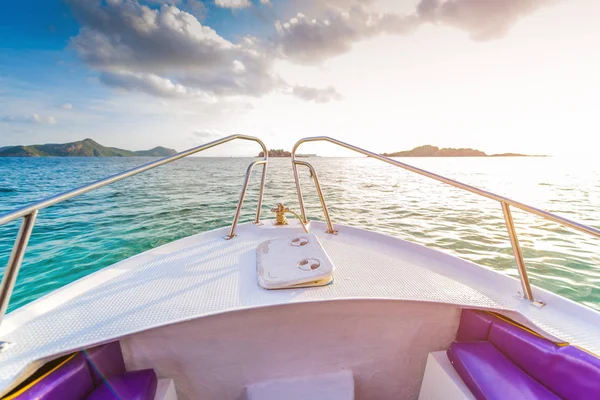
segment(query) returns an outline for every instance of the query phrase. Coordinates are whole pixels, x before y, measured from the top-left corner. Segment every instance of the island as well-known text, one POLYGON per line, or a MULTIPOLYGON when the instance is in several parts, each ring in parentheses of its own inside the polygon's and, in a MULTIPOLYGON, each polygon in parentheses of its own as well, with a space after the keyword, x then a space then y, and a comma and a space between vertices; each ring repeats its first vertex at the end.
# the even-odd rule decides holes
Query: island
POLYGON ((117 148, 103 146, 91 139, 85 139, 85 140, 61 144, 53 144, 35 145, 23 146, 25 145, 0 147, 0 157, 145 157, 164 157, 176 154, 175 150, 159 146, 149 150, 135 151, 125 150, 117 148))
POLYGON ((440 148, 436 146, 428 145, 418 146, 411 150, 391 153, 384 153, 381 155, 388 157, 529 157, 529 155, 514 153, 506 153, 489 155, 482 151, 469 148, 440 148))
MULTIPOLYGON (((272 150, 268 150, 268 157, 291 157, 291 153, 289 151, 285 151, 282 149, 270 149, 272 150)), ((264 157, 264 153, 262 150, 258 155, 258 157, 264 157)))
MULTIPOLYGON (((284 157, 291 157, 291 152, 283 150, 284 149, 273 149, 268 151, 268 156, 276 158, 279 157, 283 158, 284 157)), ((318 157, 316 154, 296 154, 296 157, 301 158, 318 157)), ((264 157, 264 152, 261 151, 258 155, 257 157, 264 157)))

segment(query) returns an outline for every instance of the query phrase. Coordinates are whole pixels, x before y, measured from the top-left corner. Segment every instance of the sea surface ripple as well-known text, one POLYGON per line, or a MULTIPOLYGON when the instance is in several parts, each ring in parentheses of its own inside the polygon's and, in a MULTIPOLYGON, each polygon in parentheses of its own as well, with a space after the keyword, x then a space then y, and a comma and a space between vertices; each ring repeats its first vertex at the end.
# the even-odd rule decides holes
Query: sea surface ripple
MULTIPOLYGON (((239 198, 244 173, 252 158, 198 158, 186 158, 41 211, 33 233, 9 308, 13 310, 55 289, 109 265, 147 250, 193 234, 229 225, 239 198)), ((315 158, 310 159, 318 173, 333 221, 385 233, 447 252, 514 277, 518 275, 499 203, 367 158, 315 158)), ((402 159, 406 163, 482 188, 595 227, 600 228, 600 162, 591 167, 589 160, 554 157, 530 158, 442 158, 402 159)), ((517 210, 512 210, 530 277, 535 284, 600 311, 600 240, 517 210)), ((151 160, 143 158, 0 158, 0 214, 40 199, 128 169, 151 160)), ((289 159, 271 159, 262 216, 272 218, 269 209, 280 201, 299 212, 289 159)), ((308 172, 303 169, 301 174, 309 219, 322 219, 322 211, 308 172)), ((0 266, 6 266, 19 224, 15 222, 0 227, 0 266)), ((252 220, 257 197, 260 168, 255 169, 241 221, 252 220)))

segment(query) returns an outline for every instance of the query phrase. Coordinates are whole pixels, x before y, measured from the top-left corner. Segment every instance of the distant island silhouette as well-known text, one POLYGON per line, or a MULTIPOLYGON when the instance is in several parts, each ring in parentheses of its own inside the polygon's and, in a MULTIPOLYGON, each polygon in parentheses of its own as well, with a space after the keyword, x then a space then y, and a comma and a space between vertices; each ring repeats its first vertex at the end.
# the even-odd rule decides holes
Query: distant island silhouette
MULTIPOLYGON (((268 156, 271 157, 291 157, 291 152, 287 151, 285 151, 282 149, 270 149, 272 150, 268 150, 268 156)), ((264 157, 264 153, 262 150, 258 155, 258 157, 264 157)))
POLYGON ((176 150, 163 147, 156 147, 150 150, 134 151, 125 150, 117 148, 103 146, 91 139, 85 139, 85 140, 61 144, 51 144, 22 146, 24 145, 0 147, 0 157, 138 157, 142 156, 155 157, 164 157, 175 154, 176 150))
MULTIPOLYGON (((505 153, 489 155, 482 151, 469 148, 440 148, 436 146, 428 145, 422 145, 411 150, 388 153, 384 153, 381 155, 388 157, 546 157, 544 156, 530 155, 515 153, 505 153)), ((291 157, 291 153, 282 149, 273 149, 268 151, 269 157, 291 157)), ((316 154, 297 154, 297 157, 316 157, 316 154)), ((261 151, 258 155, 258 157, 264 157, 264 152, 261 151)))
POLYGON ((440 148, 436 146, 428 145, 424 145, 413 148, 412 150, 389 153, 384 153, 381 155, 388 157, 532 157, 532 155, 521 154, 517 153, 505 153, 489 155, 482 151, 469 148, 440 148))
MULTIPOLYGON (((268 156, 271 157, 275 158, 280 157, 291 157, 291 152, 283 150, 284 149, 270 149, 272 150, 268 150, 268 156)), ((309 157, 319 157, 315 154, 296 154, 296 157, 302 158, 309 157)), ((258 155, 257 157, 264 157, 264 152, 261 151, 258 155)))
MULTIPOLYGON (((24 145, 0 147, 0 157, 138 157, 142 156, 157 157, 165 157, 175 154, 176 150, 159 146, 149 150, 133 151, 103 146, 91 139, 87 139, 79 141, 61 144, 24 145)), ((533 155, 514 153, 488 154, 479 150, 468 148, 441 148, 431 145, 417 146, 411 150, 381 154, 387 157, 532 157, 533 155)), ((291 157, 291 153, 282 149, 272 149, 268 151, 269 157, 291 157)), ((316 157, 316 154, 298 154, 297 157, 316 157)), ((264 157, 264 153, 260 152, 257 157, 264 157)))

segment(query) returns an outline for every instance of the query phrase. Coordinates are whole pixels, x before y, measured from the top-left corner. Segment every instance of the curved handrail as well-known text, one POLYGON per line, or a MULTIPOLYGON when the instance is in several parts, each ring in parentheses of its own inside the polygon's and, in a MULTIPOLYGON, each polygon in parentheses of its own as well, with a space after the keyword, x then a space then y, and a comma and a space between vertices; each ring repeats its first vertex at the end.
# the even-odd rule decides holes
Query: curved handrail
POLYGON ((201 145, 179 153, 154 161, 120 173, 83 186, 48 198, 16 210, 12 212, 0 215, 0 225, 1 225, 29 214, 35 210, 40 210, 61 202, 121 180, 157 167, 197 153, 228 142, 236 139, 254 141, 260 144, 265 155, 263 160, 268 160, 268 153, 265 144, 259 139, 253 136, 239 135, 231 135, 202 145, 201 145))
POLYGON ((291 155, 292 164, 300 209, 303 219, 307 222, 306 213, 297 169, 297 165, 303 165, 310 168, 314 179, 328 225, 330 233, 334 233, 328 210, 318 183, 318 179, 313 167, 308 162, 296 160, 296 151, 302 143, 322 141, 329 142, 390 164, 429 178, 490 199, 501 202, 502 209, 522 284, 524 297, 530 301, 534 301, 530 283, 515 229, 510 209, 511 206, 590 235, 600 238, 600 230, 522 203, 445 177, 386 157, 330 137, 322 136, 302 138, 294 145, 291 155))
POLYGON ((250 177, 253 170, 256 165, 263 165, 263 174, 261 180, 260 190, 259 195, 259 204, 258 204, 256 217, 254 223, 257 224, 260 222, 260 214, 266 176, 266 170, 268 161, 266 160, 255 161, 250 164, 247 169, 245 178, 240 197, 236 211, 234 215, 234 219, 228 235, 224 237, 227 241, 235 237, 235 229, 237 225, 241 211, 244 201, 250 177))
POLYGON ((264 156, 263 160, 252 162, 247 171, 242 192, 230 231, 230 237, 235 237, 235 230, 239 217, 250 175, 254 166, 262 164, 263 168, 255 219, 254 223, 259 223, 263 198, 267 170, 268 156, 268 151, 264 143, 256 137, 244 135, 231 135, 184 151, 134 168, 80 187, 25 206, 12 212, 0 215, 0 226, 23 217, 23 221, 19 231, 0 286, 0 323, 5 315, 29 239, 39 211, 43 209, 132 176, 186 157, 237 139, 257 142, 262 148, 264 156))
MULTIPOLYGON (((337 232, 334 228, 332 224, 327 205, 326 205, 322 191, 315 168, 309 163, 305 161, 299 161, 293 160, 293 166, 296 182, 298 182, 299 177, 298 177, 295 165, 302 165, 307 167, 310 171, 312 177, 315 184, 316 189, 319 196, 324 213, 326 221, 328 225, 327 233, 336 234, 337 232)), ((301 202, 301 215, 303 224, 307 224, 308 222, 304 208, 304 204, 300 197, 301 193, 299 185, 297 185, 299 195, 299 199, 301 202)))

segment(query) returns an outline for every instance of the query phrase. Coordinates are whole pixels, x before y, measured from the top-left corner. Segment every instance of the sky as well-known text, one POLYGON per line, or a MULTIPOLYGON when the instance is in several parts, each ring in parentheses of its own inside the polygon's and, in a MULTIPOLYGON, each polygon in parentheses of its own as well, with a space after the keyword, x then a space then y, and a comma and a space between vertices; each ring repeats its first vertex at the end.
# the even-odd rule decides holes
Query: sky
MULTIPOLYGON (((104 145, 132 149, 145 149, 159 145, 182 150, 234 133, 260 136, 269 148, 290 148, 301 137, 327 135, 380 153, 403 150, 426 144, 444 147, 473 147, 490 153, 513 152, 558 155, 597 154, 600 132, 600 2, 594 0, 64 0, 18 0, 4 3, 0 15, 0 145, 59 143, 91 138, 104 145)), ((255 155, 258 150, 253 143, 242 142, 211 150, 209 155, 255 155)), ((342 155, 331 147, 308 146, 302 152, 342 155)))

